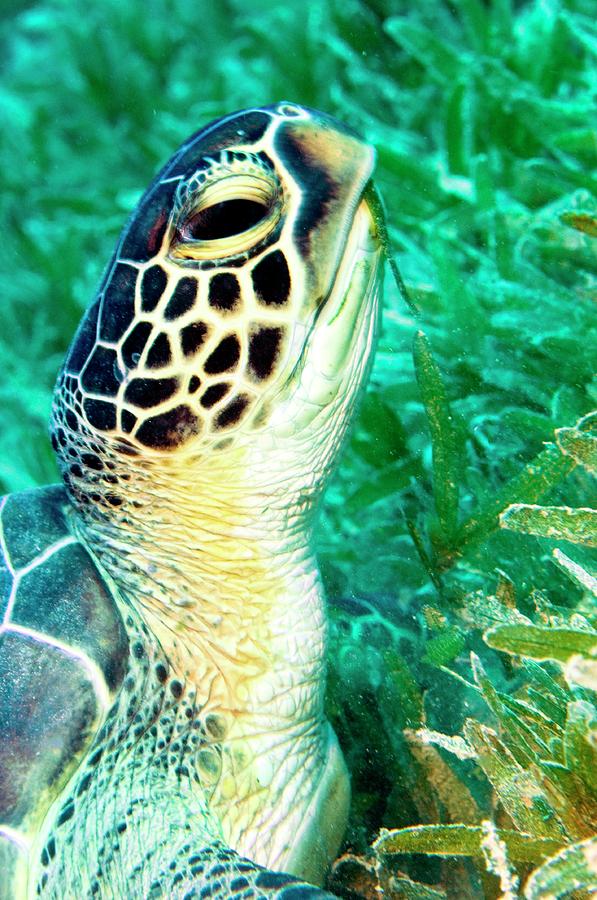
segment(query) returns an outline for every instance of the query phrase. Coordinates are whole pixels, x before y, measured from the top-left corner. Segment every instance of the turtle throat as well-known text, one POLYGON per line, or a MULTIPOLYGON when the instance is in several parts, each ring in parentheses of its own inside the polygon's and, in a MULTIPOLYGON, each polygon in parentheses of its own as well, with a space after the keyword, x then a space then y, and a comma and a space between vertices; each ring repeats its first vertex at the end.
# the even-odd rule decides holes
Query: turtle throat
MULTIPOLYGON (((180 472, 167 481, 146 467, 131 475, 131 495, 135 495, 135 509, 118 508, 118 515, 89 517, 75 525, 118 599, 125 619, 133 613, 145 632, 155 637, 157 665, 164 659, 172 676, 193 694, 204 721, 207 716, 217 732, 220 767, 209 806, 217 813, 228 843, 257 862, 318 879, 321 872, 308 867, 318 853, 324 867, 329 852, 311 847, 308 837, 297 845, 294 839, 308 809, 326 807, 319 794, 334 797, 330 816, 338 843, 344 826, 347 795, 345 770, 337 744, 324 715, 326 619, 322 588, 309 534, 313 500, 297 497, 290 503, 283 491, 264 502, 257 478, 251 493, 232 483, 230 477, 209 492, 187 485, 187 492, 180 491, 180 472), (285 828, 279 824, 280 809, 288 818, 285 828)), ((208 783, 213 774, 208 760, 202 776, 208 783)), ((218 467, 214 462, 210 474, 212 485, 218 467)))

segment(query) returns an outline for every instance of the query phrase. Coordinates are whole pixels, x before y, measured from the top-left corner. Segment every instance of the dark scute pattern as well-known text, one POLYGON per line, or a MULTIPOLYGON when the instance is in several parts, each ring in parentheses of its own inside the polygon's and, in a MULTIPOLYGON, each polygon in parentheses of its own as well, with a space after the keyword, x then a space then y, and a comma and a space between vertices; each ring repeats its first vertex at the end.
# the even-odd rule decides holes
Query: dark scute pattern
POLYGON ((99 335, 102 340, 117 343, 130 325, 135 315, 135 288, 138 275, 138 270, 132 266, 119 262, 114 269, 106 287, 102 304, 99 335))
MULTIPOLYGON (((168 865, 163 863, 158 878, 151 884, 145 896, 152 898, 176 896, 180 900, 208 900, 246 900, 250 898, 261 900, 332 900, 335 896, 287 874, 271 872, 240 856, 219 842, 194 846, 190 841, 178 849, 168 865)), ((169 855, 165 843, 160 851, 166 860, 169 855)), ((169 839, 166 833, 164 841, 169 839)))
POLYGON ((138 428, 136 436, 140 443, 155 449, 173 449, 185 443, 189 438, 198 433, 199 427, 199 420, 187 405, 180 405, 172 409, 148 419, 138 428))
POLYGON ((249 398, 245 395, 240 395, 232 399, 230 403, 225 406, 215 419, 215 427, 219 429, 227 427, 238 422, 246 411, 249 403, 249 398))
POLYGON ((129 223, 119 254, 121 258, 126 258, 139 262, 147 262, 155 255, 160 246, 168 224, 170 213, 173 207, 174 196, 177 186, 176 182, 164 183, 153 183, 140 202, 129 223))
POLYGON ((81 378, 81 384, 84 390, 90 393, 96 393, 108 396, 115 396, 119 388, 119 382, 115 373, 115 365, 117 361, 116 352, 112 349, 101 346, 97 346, 83 371, 81 378))
POLYGON ((203 322, 198 321, 190 324, 184 327, 180 332, 181 346, 185 356, 191 356, 203 345, 208 333, 208 326, 203 322))
POLYGON ((270 117, 265 113, 258 111, 252 111, 235 115, 226 121, 220 120, 211 123, 208 127, 197 132, 181 149, 179 153, 165 169, 160 177, 189 176, 199 167, 201 157, 236 145, 256 142, 262 137, 271 121, 270 117))
POLYGON ((201 405, 205 408, 210 408, 226 395, 230 389, 230 385, 225 383, 220 383, 209 386, 205 391, 200 400, 201 405))
POLYGON ((148 312, 154 310, 158 303, 166 287, 168 280, 167 274, 160 265, 155 264, 146 269, 143 275, 141 286, 141 309, 148 312))
POLYGON ((283 887, 294 881, 292 877, 286 874, 278 872, 273 872, 268 870, 264 870, 257 875, 255 882, 256 886, 267 889, 283 887))
POLYGON ((98 455, 91 453, 83 453, 81 456, 81 461, 84 466, 91 469, 95 471, 101 471, 104 469, 104 465, 101 459, 98 455))
POLYGON ((199 377, 193 374, 189 380, 188 388, 188 392, 191 394, 195 393, 200 388, 202 383, 199 377))
POLYGON ((187 277, 182 277, 178 282, 164 312, 164 318, 169 321, 175 320, 190 310, 194 304, 197 292, 197 282, 195 278, 187 277))
POLYGON ((79 663, 55 648, 37 643, 32 639, 7 632, 2 638, 0 657, 0 733, 4 737, 0 743, 0 814, 4 823, 17 828, 28 813, 36 809, 40 798, 40 785, 50 788, 61 776, 65 767, 77 753, 81 753, 90 743, 98 713, 97 701, 87 674, 79 663), (52 753, 48 752, 48 729, 51 729, 52 753))
POLYGON ((282 336, 282 329, 278 327, 263 327, 251 334, 249 342, 249 368, 256 377, 260 379, 267 378, 272 372, 279 353, 282 336))
POLYGON ((301 205, 294 227, 293 235, 299 251, 305 256, 310 249, 311 239, 317 228, 326 217, 329 205, 337 193, 338 185, 331 177, 328 169, 310 154, 298 135, 290 129, 280 129, 276 136, 276 147, 284 163, 303 191, 301 205))
POLYGON ((65 368, 70 372, 77 375, 83 367, 95 345, 97 324, 100 307, 100 299, 98 298, 86 312, 77 330, 69 351, 65 364, 65 368))
POLYGON ((184 688, 181 682, 177 680, 173 680, 170 684, 170 690, 172 694, 176 699, 180 699, 183 693, 184 688))
POLYGON ((210 355, 206 361, 204 367, 205 372, 209 374, 218 374, 232 369, 237 364, 240 357, 240 344, 236 335, 229 335, 224 338, 210 355))
POLYGON ((76 433, 79 429, 79 422, 76 415, 71 409, 67 409, 65 413, 65 418, 66 424, 71 431, 76 433))
POLYGON ((122 410, 121 415, 121 422, 123 431, 128 434, 132 432, 137 422, 137 418, 134 414, 127 410, 122 410))
POLYGON ((125 396, 125 400, 137 406, 145 409, 150 408, 169 398, 176 392, 178 386, 178 382, 177 378, 155 379, 138 378, 131 381, 126 388, 125 396))
POLYGON ((210 282, 208 299, 209 305, 213 308, 221 310, 230 311, 235 309, 240 298, 240 287, 237 277, 231 273, 220 273, 213 276, 210 282))
POLYGON ((288 300, 291 284, 289 268, 283 253, 279 249, 270 253, 259 261, 254 268, 252 274, 253 285, 258 300, 266 305, 281 306, 288 300))
POLYGON ((62 808, 56 819, 55 827, 59 828, 67 822, 73 817, 75 810, 74 802, 69 800, 62 808))
POLYGON ((138 359, 143 351, 152 329, 151 323, 145 321, 141 321, 135 326, 124 342, 122 348, 122 353, 124 364, 129 368, 135 368, 138 362, 138 359))
POLYGON ((164 333, 160 333, 153 342, 147 353, 146 361, 148 368, 160 368, 169 364, 172 358, 169 337, 164 333))
POLYGON ((116 428, 116 409, 113 403, 92 399, 86 399, 83 404, 84 413, 90 425, 95 428, 101 431, 108 431, 116 428))
POLYGON ((64 489, 60 484, 48 487, 34 489, 8 496, 2 512, 2 525, 7 548, 13 568, 18 569, 27 565, 49 545, 67 536, 69 531, 64 514, 64 510, 69 502, 64 489))

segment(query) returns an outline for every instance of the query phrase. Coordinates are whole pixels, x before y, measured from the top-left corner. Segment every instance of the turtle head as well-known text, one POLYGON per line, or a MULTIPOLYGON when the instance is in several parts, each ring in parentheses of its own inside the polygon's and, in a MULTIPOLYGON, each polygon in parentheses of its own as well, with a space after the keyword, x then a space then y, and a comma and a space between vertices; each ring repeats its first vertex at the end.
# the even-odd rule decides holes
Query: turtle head
POLYGON ((104 456, 140 457, 150 467, 192 462, 239 446, 268 465, 267 454, 290 457, 309 447, 309 470, 318 469, 315 448, 320 448, 327 464, 349 418, 348 412, 364 379, 376 325, 381 246, 366 197, 374 161, 373 150, 348 129, 326 115, 287 102, 268 107, 248 110, 219 119, 189 139, 170 160, 141 199, 121 237, 96 299, 79 327, 58 380, 51 432, 67 480, 77 493, 91 473, 104 465, 104 456))

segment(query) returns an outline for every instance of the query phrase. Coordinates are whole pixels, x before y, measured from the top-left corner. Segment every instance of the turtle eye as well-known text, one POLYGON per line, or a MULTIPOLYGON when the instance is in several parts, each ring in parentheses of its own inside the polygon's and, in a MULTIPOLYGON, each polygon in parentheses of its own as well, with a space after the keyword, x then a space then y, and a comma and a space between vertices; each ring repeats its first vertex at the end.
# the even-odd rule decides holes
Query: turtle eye
POLYGON ((252 228, 268 214, 268 207, 259 201, 246 199, 233 199, 223 201, 201 209, 188 220, 185 226, 185 236, 197 241, 212 241, 237 235, 252 228))
POLYGON ((243 253, 263 240, 272 232, 279 220, 282 212, 282 196, 277 184, 264 175, 247 174, 227 175, 202 187, 195 196, 191 195, 179 215, 170 252, 172 257, 193 260, 222 259, 243 253))

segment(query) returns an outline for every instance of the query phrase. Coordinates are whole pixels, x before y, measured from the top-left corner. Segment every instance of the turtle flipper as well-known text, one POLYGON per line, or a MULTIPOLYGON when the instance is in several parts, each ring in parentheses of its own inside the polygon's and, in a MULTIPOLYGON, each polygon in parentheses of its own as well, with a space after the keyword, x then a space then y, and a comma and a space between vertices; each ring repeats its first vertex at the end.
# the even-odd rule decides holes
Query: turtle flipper
POLYGON ((121 618, 89 555, 69 530, 65 511, 66 501, 64 488, 55 486, 7 496, 0 501, 0 736, 0 899, 24 897, 28 850, 49 807, 67 784, 102 723, 123 678, 128 656, 128 645, 121 618))

